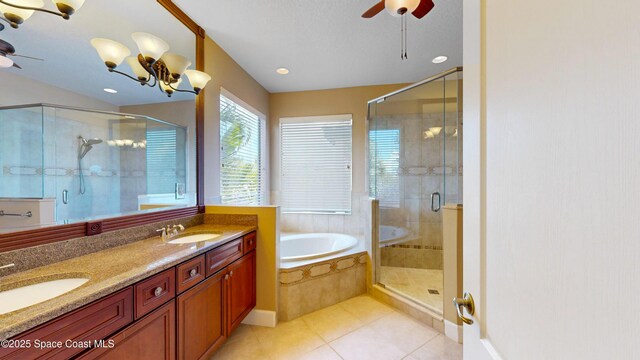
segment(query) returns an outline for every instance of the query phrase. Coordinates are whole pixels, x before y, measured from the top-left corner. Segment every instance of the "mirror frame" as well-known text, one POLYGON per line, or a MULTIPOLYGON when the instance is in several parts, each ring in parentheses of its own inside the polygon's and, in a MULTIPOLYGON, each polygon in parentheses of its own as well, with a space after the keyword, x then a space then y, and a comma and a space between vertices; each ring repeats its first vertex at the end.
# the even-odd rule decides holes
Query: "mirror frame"
MULTIPOLYGON (((92 221, 50 226, 36 229, 0 234, 0 253, 8 251, 81 237, 95 235, 105 232, 123 229, 136 226, 183 217, 193 216, 205 212, 204 202, 204 109, 205 105, 204 98, 205 88, 196 97, 196 178, 197 202, 196 206, 108 218, 92 221)), ((196 42, 196 70, 204 71, 204 58, 205 30, 196 23, 171 0, 157 0, 157 2, 195 34, 196 42)))

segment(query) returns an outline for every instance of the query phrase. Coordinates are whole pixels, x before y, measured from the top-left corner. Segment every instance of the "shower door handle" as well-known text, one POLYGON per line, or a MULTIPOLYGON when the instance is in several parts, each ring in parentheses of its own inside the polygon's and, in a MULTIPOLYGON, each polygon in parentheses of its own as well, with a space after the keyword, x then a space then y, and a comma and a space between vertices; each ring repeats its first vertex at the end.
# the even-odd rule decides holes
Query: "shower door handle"
POLYGON ((439 192, 434 192, 432 193, 431 194, 431 209, 433 212, 437 212, 440 210, 441 206, 441 197, 439 192), (436 204, 435 200, 437 196, 437 202, 436 204))

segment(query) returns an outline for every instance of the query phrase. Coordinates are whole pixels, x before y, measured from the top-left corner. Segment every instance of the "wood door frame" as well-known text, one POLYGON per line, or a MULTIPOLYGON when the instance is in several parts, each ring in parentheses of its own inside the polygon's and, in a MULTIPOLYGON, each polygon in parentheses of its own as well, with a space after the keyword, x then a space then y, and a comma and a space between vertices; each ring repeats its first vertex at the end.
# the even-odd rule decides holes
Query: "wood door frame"
MULTIPOLYGON (((43 228, 0 234, 0 253, 40 245, 66 240, 79 237, 95 235, 104 232, 118 230, 150 223, 197 215, 204 212, 204 125, 205 103, 204 95, 205 88, 196 98, 196 179, 197 201, 196 205, 190 207, 114 217, 70 224, 52 226, 43 228)), ((204 72, 205 62, 205 30, 194 21, 176 5, 170 0, 156 0, 159 4, 180 21, 190 30, 194 33, 196 42, 196 69, 204 72)))

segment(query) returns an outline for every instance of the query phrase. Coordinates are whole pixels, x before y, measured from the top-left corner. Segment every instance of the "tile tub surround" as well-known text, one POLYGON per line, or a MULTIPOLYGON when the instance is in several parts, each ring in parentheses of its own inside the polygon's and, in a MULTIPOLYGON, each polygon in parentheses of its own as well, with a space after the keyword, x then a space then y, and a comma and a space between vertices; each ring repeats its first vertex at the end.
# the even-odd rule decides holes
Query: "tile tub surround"
POLYGON ((306 315, 292 321, 281 322, 274 328, 270 328, 242 325, 232 334, 224 345, 217 351, 211 360, 261 359, 334 360, 390 360, 394 359, 421 360, 458 360, 462 359, 462 347, 431 328, 423 325, 398 311, 366 295, 356 297, 306 315))
POLYGON ((88 236, 6 252, 0 252, 0 266, 13 263, 15 267, 0 269, 0 277, 23 271, 100 251, 157 236, 156 230, 167 225, 181 224, 187 228, 203 224, 203 215, 198 215, 164 221, 118 230, 106 232, 92 236, 88 236))
POLYGON ((290 269, 281 269, 279 275, 279 320, 288 321, 317 310, 336 304, 341 301, 366 293, 366 276, 368 256, 366 252, 353 254, 290 269))
POLYGON ((184 233, 207 231, 216 232, 221 235, 213 241, 194 244, 168 244, 158 236, 40 267, 0 278, 0 291, 40 282, 44 280, 72 276, 85 276, 91 278, 88 282, 76 289, 53 299, 0 316, 0 341, 9 338, 119 290, 214 248, 257 229, 254 226, 212 225, 199 225, 189 229, 184 233))
MULTIPOLYGON (((367 209, 371 206, 368 194, 358 193, 352 194, 352 205, 351 214, 325 214, 303 213, 293 213, 283 212, 281 216, 282 222, 281 228, 283 232, 296 233, 336 233, 347 234, 355 236, 362 236, 368 231, 366 225, 367 209)), ((271 200, 273 204, 278 204, 280 193, 275 191, 271 193, 271 200)))

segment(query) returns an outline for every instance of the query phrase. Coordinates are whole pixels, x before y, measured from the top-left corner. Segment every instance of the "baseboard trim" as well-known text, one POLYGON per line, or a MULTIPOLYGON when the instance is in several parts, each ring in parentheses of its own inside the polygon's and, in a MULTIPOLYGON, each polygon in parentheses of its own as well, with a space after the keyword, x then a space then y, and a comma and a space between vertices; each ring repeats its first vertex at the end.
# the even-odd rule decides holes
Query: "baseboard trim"
POLYGON ((447 320, 444 320, 445 334, 448 337, 454 341, 458 342, 460 344, 464 343, 463 342, 463 329, 462 325, 459 325, 455 323, 451 322, 447 320))
POLYGON ((243 324, 260 326, 269 327, 275 327, 277 323, 276 311, 269 311, 265 310, 253 309, 245 318, 242 322, 243 324))

